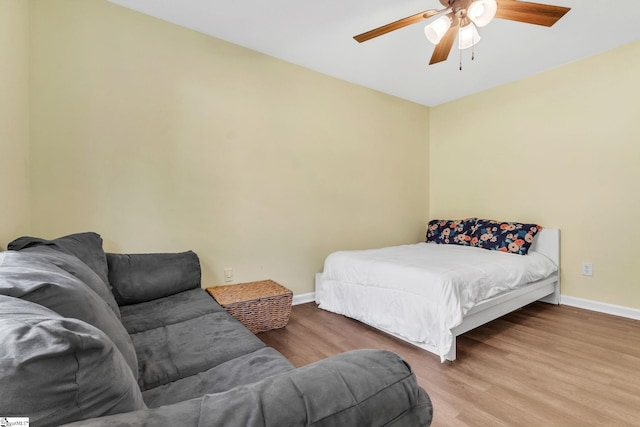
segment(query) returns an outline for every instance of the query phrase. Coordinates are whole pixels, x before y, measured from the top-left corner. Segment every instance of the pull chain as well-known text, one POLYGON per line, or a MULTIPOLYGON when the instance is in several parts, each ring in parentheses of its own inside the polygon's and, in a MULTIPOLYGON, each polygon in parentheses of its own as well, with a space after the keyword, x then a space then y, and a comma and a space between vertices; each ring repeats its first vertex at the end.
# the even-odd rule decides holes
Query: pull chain
MULTIPOLYGON (((462 68, 462 56, 461 49, 459 49, 459 44, 458 42, 459 58, 459 69, 461 72, 462 68)), ((460 27, 461 22, 460 21, 457 30, 457 35, 459 41, 461 37, 461 25, 460 27)))
MULTIPOLYGON (((462 49, 460 49, 460 45, 458 45, 459 55, 459 70, 462 71, 462 49)), ((458 30, 458 38, 460 41, 461 35, 461 27, 459 27, 458 30)))

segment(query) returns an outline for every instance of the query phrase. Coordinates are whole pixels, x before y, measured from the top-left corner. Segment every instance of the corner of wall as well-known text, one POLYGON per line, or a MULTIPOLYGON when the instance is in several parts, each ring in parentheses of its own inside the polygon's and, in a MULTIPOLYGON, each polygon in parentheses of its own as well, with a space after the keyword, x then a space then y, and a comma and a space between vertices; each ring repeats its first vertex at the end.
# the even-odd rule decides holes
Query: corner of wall
POLYGON ((6 246, 7 242, 20 235, 28 233, 30 229, 29 160, 29 2, 21 0, 3 0, 0 4, 0 67, 0 146, 0 181, 11 184, 3 187, 3 194, 0 200, 0 210, 2 214, 2 226, 0 230, 0 246, 6 246))

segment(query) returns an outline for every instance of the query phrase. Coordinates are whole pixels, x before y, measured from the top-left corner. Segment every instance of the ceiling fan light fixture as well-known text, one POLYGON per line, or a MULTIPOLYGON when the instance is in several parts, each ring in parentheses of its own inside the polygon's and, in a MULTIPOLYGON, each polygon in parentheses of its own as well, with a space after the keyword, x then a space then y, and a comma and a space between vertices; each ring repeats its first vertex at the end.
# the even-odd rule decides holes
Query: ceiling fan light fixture
POLYGON ((448 15, 444 15, 431 23, 425 27, 425 35, 428 40, 436 46, 449 29, 451 25, 451 19, 448 15))
POLYGON ((459 31, 458 44, 459 49, 465 49, 469 48, 473 46, 479 42, 481 38, 478 32, 476 27, 473 22, 463 27, 461 27, 459 31))
POLYGON ((467 16, 473 21, 475 25, 479 27, 483 27, 490 23, 496 15, 497 9, 497 4, 496 0, 476 0, 471 3, 468 8, 467 12, 467 16))

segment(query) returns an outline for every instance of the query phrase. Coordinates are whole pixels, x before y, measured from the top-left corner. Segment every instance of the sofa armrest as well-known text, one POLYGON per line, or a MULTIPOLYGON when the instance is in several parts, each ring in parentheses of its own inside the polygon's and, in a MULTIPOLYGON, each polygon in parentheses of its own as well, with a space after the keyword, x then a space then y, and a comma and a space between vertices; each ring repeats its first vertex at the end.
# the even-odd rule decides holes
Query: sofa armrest
POLYGON ((198 425, 258 427, 305 426, 411 426, 430 426, 432 417, 432 406, 428 395, 418 386, 416 378, 407 364, 397 354, 380 350, 356 350, 328 358, 307 366, 274 376, 252 384, 236 387, 226 392, 206 395, 200 398, 161 407, 77 422, 69 425, 78 426, 174 425, 194 426, 198 425))
POLYGON ((178 253, 128 254, 107 253, 108 277, 115 299, 120 306, 149 301, 199 287, 201 282, 201 271, 198 256, 192 251, 178 253))

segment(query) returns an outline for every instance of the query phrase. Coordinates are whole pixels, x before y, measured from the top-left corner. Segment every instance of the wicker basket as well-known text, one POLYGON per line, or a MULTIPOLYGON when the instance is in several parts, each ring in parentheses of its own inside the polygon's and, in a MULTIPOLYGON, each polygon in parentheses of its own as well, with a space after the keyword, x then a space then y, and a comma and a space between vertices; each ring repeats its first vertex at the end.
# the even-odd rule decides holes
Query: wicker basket
POLYGON ((290 290, 271 280, 262 281, 207 288, 207 292, 229 313, 245 325, 252 333, 257 333, 285 327, 288 322, 291 311, 292 294, 290 290))

